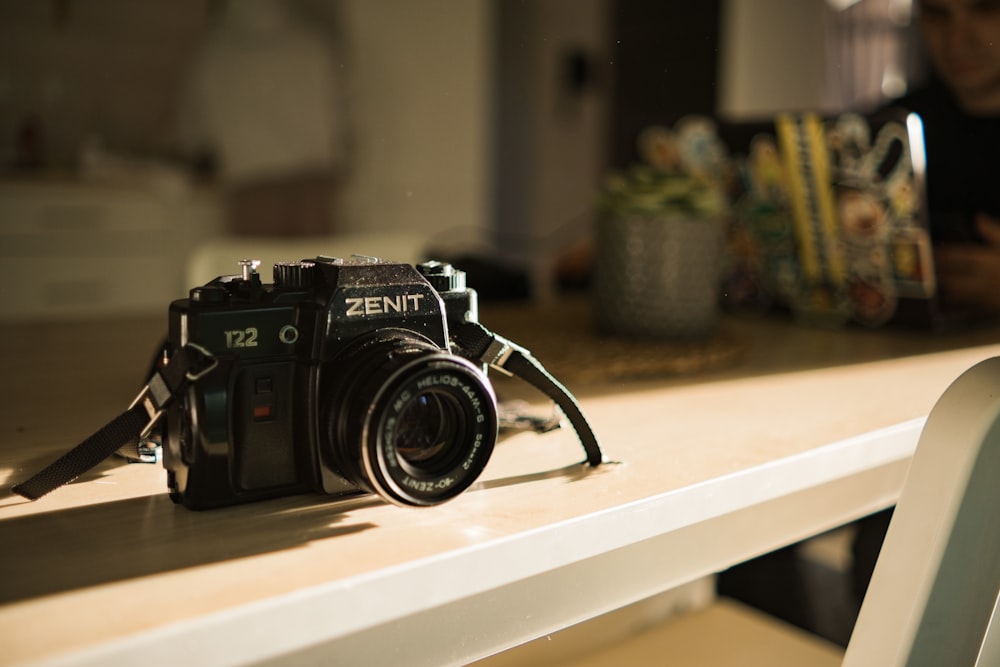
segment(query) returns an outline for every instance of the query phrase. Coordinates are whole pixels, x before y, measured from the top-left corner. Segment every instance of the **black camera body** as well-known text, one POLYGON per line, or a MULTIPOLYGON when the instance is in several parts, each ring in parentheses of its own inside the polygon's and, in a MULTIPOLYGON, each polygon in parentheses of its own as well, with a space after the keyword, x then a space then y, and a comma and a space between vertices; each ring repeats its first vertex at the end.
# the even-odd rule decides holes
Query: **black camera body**
POLYGON ((482 361, 454 350, 449 329, 478 319, 476 291, 466 288, 463 273, 436 261, 415 266, 360 257, 349 259, 319 257, 313 260, 275 264, 273 284, 263 284, 254 263, 243 262, 242 274, 215 279, 170 305, 167 355, 193 343, 217 359, 218 365, 189 386, 167 411, 163 434, 163 455, 172 499, 190 508, 201 509, 314 491, 335 496, 369 491, 402 506, 434 505, 456 496, 474 482, 489 459, 498 435, 496 399, 482 361))

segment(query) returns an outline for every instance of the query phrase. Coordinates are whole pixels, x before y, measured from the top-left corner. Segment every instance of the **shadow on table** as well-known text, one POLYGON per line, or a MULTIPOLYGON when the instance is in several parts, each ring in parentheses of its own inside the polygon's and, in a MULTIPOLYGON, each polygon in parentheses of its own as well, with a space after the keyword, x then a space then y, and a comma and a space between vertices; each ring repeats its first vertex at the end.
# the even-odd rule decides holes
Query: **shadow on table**
POLYGON ((550 479, 562 479, 568 483, 579 481, 594 475, 604 473, 613 467, 622 463, 615 461, 608 461, 597 467, 591 467, 585 462, 576 463, 559 468, 475 482, 468 491, 478 491, 523 484, 550 479))
POLYGON ((350 522, 351 511, 382 502, 372 497, 328 499, 311 496, 299 496, 197 513, 176 506, 166 493, 0 520, 0 599, 2 603, 288 549, 315 541, 359 532, 375 527, 369 522, 350 522))
MULTIPOLYGON (((351 534, 377 527, 374 523, 350 520, 353 512, 385 502, 373 495, 342 497, 307 494, 205 511, 190 511, 175 504, 166 493, 0 519, 0 604, 67 591, 294 548, 315 541, 351 534)), ((558 478, 571 483, 609 469, 610 463, 594 469, 581 462, 559 468, 481 481, 472 485, 467 493, 558 478)), ((129 464, 120 459, 109 459, 73 483, 99 480, 112 468, 129 464)), ((0 492, 5 502, 14 496, 7 487, 0 492)))

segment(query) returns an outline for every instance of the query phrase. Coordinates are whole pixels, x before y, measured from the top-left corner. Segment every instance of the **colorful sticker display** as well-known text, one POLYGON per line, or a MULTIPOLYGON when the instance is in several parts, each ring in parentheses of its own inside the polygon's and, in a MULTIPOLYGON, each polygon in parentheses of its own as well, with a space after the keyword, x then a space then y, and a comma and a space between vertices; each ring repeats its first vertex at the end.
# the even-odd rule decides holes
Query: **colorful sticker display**
POLYGON ((775 301, 785 304, 804 320, 836 325, 852 320, 868 326, 880 326, 894 317, 900 298, 929 299, 935 290, 930 240, 923 216, 922 173, 915 169, 911 146, 922 152, 922 129, 915 115, 884 122, 874 129, 867 118, 849 113, 827 122, 815 114, 780 114, 775 121, 775 136, 760 134, 753 140, 743 168, 744 195, 732 238, 736 262, 729 283, 738 293, 730 301, 762 305, 775 301))

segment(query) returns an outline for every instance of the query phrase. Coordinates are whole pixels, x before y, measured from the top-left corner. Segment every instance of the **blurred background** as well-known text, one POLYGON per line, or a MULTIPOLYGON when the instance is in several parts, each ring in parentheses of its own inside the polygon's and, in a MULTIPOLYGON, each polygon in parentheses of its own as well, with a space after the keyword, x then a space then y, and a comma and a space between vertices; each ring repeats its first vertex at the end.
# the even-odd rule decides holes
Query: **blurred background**
POLYGON ((769 118, 776 110, 868 111, 921 78, 923 65, 910 24, 910 0, 704 0, 700 2, 634 0, 313 0, 0 0, 0 319, 164 312, 169 300, 183 295, 197 276, 190 268, 197 251, 214 247, 231 266, 249 238, 312 256, 348 244, 361 253, 387 252, 407 261, 428 251, 471 253, 528 275, 535 291, 544 291, 555 259, 590 229, 594 195, 608 170, 635 160, 635 135, 649 124, 669 124, 688 114, 703 114, 734 126, 769 118))

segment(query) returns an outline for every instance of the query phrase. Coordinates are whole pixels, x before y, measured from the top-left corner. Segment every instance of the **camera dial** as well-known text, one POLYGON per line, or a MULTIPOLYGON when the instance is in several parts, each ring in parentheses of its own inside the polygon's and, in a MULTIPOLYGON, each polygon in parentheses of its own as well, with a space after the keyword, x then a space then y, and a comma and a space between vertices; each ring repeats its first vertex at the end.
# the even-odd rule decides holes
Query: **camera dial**
POLYGON ((275 286, 285 289, 305 289, 313 286, 315 277, 315 262, 309 261, 299 262, 278 262, 273 265, 273 278, 275 286))
POLYGON ((438 261, 429 261, 418 265, 417 269, 438 292, 448 292, 466 290, 466 276, 465 272, 457 269, 451 264, 438 261))

